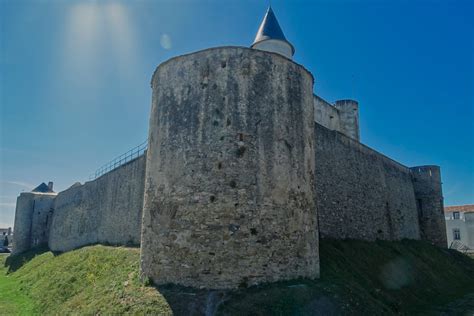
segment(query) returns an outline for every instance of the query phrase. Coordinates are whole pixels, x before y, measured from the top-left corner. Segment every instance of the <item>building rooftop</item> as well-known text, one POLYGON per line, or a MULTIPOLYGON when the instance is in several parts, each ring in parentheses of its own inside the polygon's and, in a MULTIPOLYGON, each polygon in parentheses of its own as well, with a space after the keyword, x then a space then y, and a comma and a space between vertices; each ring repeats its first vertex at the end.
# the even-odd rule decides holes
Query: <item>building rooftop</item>
POLYGON ((44 182, 42 183, 32 190, 32 192, 43 193, 54 193, 54 191, 52 189, 52 184, 50 181, 50 185, 46 185, 44 182))
POLYGON ((270 5, 267 11, 261 24, 259 28, 252 46, 258 43, 266 40, 270 40, 270 39, 283 41, 287 43, 291 46, 292 52, 294 55, 294 47, 286 38, 270 5))
POLYGON ((452 206, 448 206, 444 208, 444 212, 446 213, 455 212, 474 212, 474 204, 468 204, 466 205, 452 206))

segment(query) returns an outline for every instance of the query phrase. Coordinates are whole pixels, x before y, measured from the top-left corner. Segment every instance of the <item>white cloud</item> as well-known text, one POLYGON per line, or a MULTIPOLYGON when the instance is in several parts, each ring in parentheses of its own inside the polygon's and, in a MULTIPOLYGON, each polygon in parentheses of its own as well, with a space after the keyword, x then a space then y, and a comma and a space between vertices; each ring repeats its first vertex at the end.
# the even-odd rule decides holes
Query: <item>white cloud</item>
POLYGON ((30 190, 34 188, 36 186, 34 185, 29 183, 18 181, 1 181, 6 184, 19 186, 30 190))

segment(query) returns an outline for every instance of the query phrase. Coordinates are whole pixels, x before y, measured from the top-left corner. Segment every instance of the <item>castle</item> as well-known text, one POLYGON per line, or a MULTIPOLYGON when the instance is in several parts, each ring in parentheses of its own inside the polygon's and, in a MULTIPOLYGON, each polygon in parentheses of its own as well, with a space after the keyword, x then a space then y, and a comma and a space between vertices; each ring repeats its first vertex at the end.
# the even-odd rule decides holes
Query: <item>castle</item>
POLYGON ((171 283, 202 288, 232 288, 301 277, 319 278, 319 238, 378 240, 421 239, 446 248, 446 233, 439 166, 420 166, 409 168, 359 143, 358 104, 355 100, 341 100, 331 104, 313 93, 314 77, 304 67, 292 61, 295 49, 285 37, 273 12, 269 8, 251 47, 217 47, 173 58, 158 66, 151 80, 152 104, 146 153, 82 185, 78 183, 59 194, 52 192, 52 186, 43 185, 36 192, 22 193, 17 199, 14 252, 19 253, 42 244, 54 251, 66 251, 89 244, 141 245, 141 274, 159 284, 171 283))

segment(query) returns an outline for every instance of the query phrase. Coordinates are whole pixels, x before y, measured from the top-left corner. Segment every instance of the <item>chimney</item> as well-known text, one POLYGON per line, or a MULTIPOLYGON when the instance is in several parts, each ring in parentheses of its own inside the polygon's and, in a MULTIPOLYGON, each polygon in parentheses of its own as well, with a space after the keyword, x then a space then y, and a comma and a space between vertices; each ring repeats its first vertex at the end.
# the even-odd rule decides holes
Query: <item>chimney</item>
POLYGON ((51 182, 48 182, 48 187, 50 191, 53 191, 53 182, 49 181, 51 182))

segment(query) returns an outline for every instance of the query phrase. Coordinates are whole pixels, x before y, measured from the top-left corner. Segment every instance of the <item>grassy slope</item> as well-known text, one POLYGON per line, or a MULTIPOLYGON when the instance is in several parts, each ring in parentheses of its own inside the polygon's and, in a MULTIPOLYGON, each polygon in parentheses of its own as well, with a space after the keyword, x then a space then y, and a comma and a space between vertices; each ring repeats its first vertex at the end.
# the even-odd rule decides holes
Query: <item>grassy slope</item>
POLYGON ((285 282, 252 288, 234 295, 222 304, 221 310, 231 313, 239 311, 255 315, 274 314, 307 314, 316 307, 326 314, 383 314, 398 313, 407 314, 431 312, 435 314, 445 310, 461 314, 474 311, 474 303, 466 297, 474 295, 474 261, 466 256, 454 251, 437 248, 426 243, 418 241, 386 242, 380 241, 373 243, 358 241, 339 241, 323 240, 320 245, 321 269, 321 280, 315 281, 285 282), (458 306, 448 304, 457 300, 463 303, 458 306))
MULTIPOLYGON (((27 263, 21 266, 22 257, 13 257, 7 260, 11 269, 16 270, 8 275, 9 283, 5 286, 13 291, 20 292, 30 302, 34 302, 34 312, 40 314, 96 314, 100 313, 115 314, 129 313, 134 314, 171 314, 171 310, 163 297, 154 288, 144 286, 138 279, 139 250, 131 248, 117 248, 101 246, 92 246, 55 256, 50 251, 40 254, 27 263)), ((14 302, 17 307, 22 307, 21 302, 14 302)), ((16 310, 19 315, 22 311, 16 310)), ((0 304, 4 304, 3 298, 0 304)))
MULTIPOLYGON (((7 275, 5 269, 2 264, 2 266, 0 269, 0 314, 8 315, 23 314, 21 315, 30 314, 33 312, 33 304, 32 300, 21 291, 15 279, 11 275, 7 275)), ((3 263, 6 258, 6 255, 2 254, 0 258, 0 262, 3 263)))
POLYGON ((47 251, 33 258, 31 253, 24 257, 8 258, 10 272, 6 277, 5 270, 0 270, 0 310, 10 313, 32 314, 30 312, 53 314, 95 314, 99 313, 114 314, 170 314, 172 309, 175 314, 189 315, 215 311, 219 314, 256 315, 311 315, 315 310, 324 315, 362 313, 379 314, 427 312, 437 313, 444 311, 461 314, 474 309, 474 260, 453 251, 443 250, 421 242, 414 241, 369 243, 357 241, 333 241, 323 240, 321 244, 321 279, 317 281, 300 280, 270 284, 231 292, 195 290, 176 286, 160 287, 159 291, 139 283, 138 276, 139 249, 98 246, 87 247, 57 256, 47 251), (29 258, 28 262, 22 266, 24 258, 29 258))

